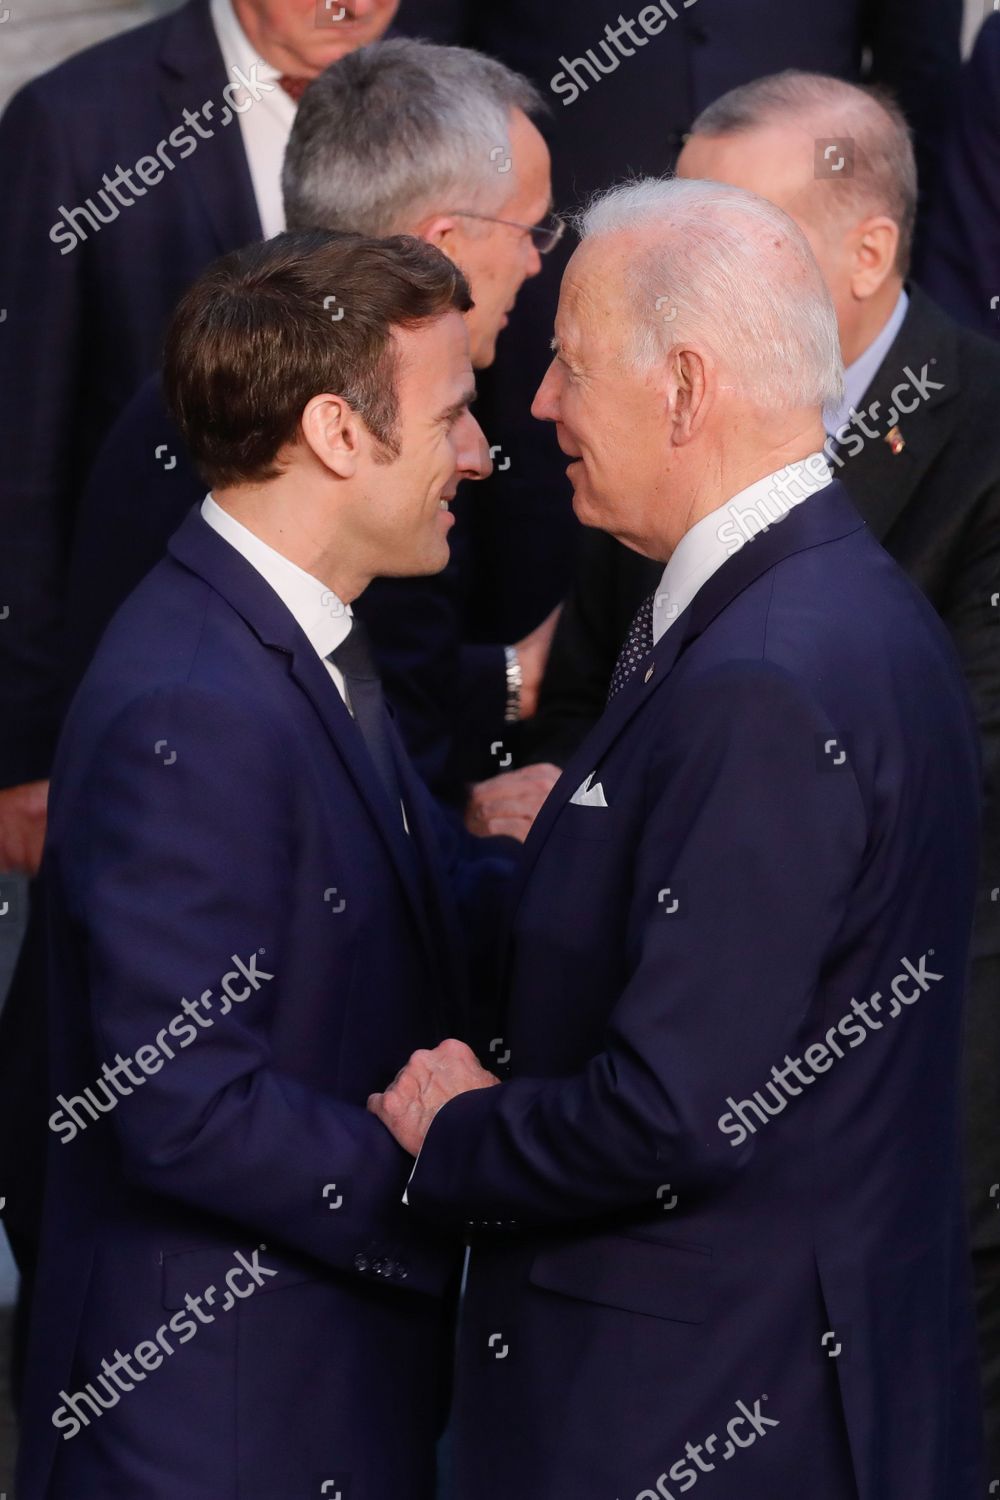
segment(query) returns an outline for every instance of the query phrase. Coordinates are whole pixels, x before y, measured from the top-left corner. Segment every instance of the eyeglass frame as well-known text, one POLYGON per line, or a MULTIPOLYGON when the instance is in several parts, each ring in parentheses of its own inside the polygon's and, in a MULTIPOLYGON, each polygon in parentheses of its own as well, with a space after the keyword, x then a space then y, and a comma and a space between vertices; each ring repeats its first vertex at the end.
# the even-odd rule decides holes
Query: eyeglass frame
POLYGON ((567 228, 567 220, 554 212, 545 217, 552 227, 547 227, 543 224, 529 225, 471 211, 451 210, 452 215, 463 217, 470 217, 478 220, 517 228, 532 236, 535 247, 540 255, 547 255, 556 247, 563 237, 567 228), (546 235, 547 241, 544 247, 534 238, 539 234, 546 235))

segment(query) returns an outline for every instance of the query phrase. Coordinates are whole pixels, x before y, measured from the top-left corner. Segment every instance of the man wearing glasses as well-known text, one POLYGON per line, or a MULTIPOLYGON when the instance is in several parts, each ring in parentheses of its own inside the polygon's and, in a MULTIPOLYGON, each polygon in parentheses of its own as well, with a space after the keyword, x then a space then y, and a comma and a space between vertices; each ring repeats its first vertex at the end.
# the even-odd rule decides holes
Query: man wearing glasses
MULTIPOLYGON (((476 303, 467 316, 473 366, 481 371, 494 360, 496 343, 521 289, 562 236, 564 224, 552 215, 549 150, 531 118, 541 104, 530 83, 497 62, 468 50, 398 39, 367 47, 326 70, 303 94, 286 152, 282 184, 288 228, 355 230, 372 236, 411 233, 442 249, 466 274, 476 303)), ((547 620, 516 644, 467 644, 461 639, 460 602, 465 584, 465 537, 460 505, 449 570, 438 579, 376 579, 359 607, 370 632, 386 690, 412 758, 438 798, 456 803, 463 796, 464 766, 504 735, 506 725, 533 713, 555 620, 547 620)), ((167 417, 155 382, 148 383, 129 406, 98 457, 84 500, 71 574, 69 615, 74 629, 66 650, 70 682, 78 680, 109 617, 160 554, 169 536, 203 492, 167 417), (138 486, 145 499, 140 515, 133 501, 138 486), (155 458, 164 444, 174 464, 155 458)), ((352 316, 330 288, 332 322, 352 316)), ((551 786, 558 773, 540 766, 538 775, 551 786)), ((511 462, 506 453, 495 455, 501 469, 511 462)))

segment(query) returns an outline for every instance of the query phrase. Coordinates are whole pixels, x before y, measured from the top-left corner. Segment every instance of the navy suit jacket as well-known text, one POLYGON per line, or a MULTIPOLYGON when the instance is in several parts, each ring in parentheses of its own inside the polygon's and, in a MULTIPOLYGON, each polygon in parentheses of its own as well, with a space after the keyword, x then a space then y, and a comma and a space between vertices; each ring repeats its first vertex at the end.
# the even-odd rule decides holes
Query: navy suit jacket
POLYGON ((66 565, 81 487, 102 437, 141 379, 158 365, 166 320, 182 291, 216 257, 260 237, 261 228, 238 120, 221 125, 226 73, 205 0, 190 0, 179 11, 83 51, 21 89, 0 119, 0 198, 5 206, 0 248, 0 306, 7 310, 0 340, 0 448, 5 456, 0 483, 0 605, 10 610, 0 625, 0 689, 6 729, 0 743, 0 787, 48 776, 57 732, 66 565), (69 231, 60 213, 97 199, 103 179, 149 155, 184 123, 183 110, 199 108, 209 99, 216 105, 201 140, 192 129, 165 149, 173 168, 96 232, 79 220, 88 238, 65 254, 69 231), (61 239, 49 238, 61 222, 61 239))
POLYGON ((325 1478, 349 1494, 429 1498, 448 1343, 440 1296, 455 1265, 452 1244, 423 1229, 401 1202, 410 1161, 364 1106, 416 1049, 466 1026, 457 937, 424 790, 396 742, 398 769, 412 835, 386 797, 363 742, 326 669, 282 603, 251 566, 194 513, 114 621, 69 713, 54 768, 46 874, 50 934, 51 1132, 42 1252, 28 1369, 18 1493, 26 1500, 102 1500, 125 1493, 175 1500, 319 1495, 325 1478), (163 1364, 77 1433, 63 1405, 101 1376, 100 1361, 159 1336, 163 1364), (259 1247, 261 1264, 278 1271, 244 1302, 224 1308, 226 1270, 259 1247), (100 1089, 102 1063, 135 1057, 147 1076, 111 1109, 100 1089), (186 1294, 198 1295, 215 1286, 214 1320, 182 1340, 186 1294), (186 1019, 183 1004, 208 992, 208 1024, 186 1019), (110 1117, 97 1119, 81 1098, 90 1085, 110 1117))
POLYGON ((937 178, 925 215, 922 249, 917 266, 918 279, 945 308, 966 325, 1000 339, 1000 16, 993 14, 985 21, 963 76, 957 111, 943 154, 943 168, 937 178))
POLYGON ((826 1500, 973 1500, 980 1492, 978 1395, 959 1161, 959 1034, 976 873, 979 774, 976 727, 953 647, 931 607, 876 542, 837 483, 743 547, 701 589, 573 757, 528 837, 512 932, 504 1038, 513 1076, 499 1087, 458 1096, 435 1116, 409 1187, 409 1201, 432 1221, 475 1234, 455 1387, 458 1493, 483 1499, 681 1495, 700 1477, 686 1444, 697 1445, 722 1494, 767 1500, 804 1493, 826 1500), (608 807, 569 801, 591 772, 608 807))

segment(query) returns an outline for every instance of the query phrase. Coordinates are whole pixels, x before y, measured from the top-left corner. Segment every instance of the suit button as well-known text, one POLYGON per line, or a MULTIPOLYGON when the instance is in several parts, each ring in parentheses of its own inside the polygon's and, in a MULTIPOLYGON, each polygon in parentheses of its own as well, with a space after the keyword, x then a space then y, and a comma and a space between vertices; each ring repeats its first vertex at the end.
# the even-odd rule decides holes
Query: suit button
POLYGON ((360 1273, 365 1274, 369 1269, 369 1261, 367 1256, 362 1253, 358 1253, 354 1259, 354 1265, 356 1270, 360 1273))

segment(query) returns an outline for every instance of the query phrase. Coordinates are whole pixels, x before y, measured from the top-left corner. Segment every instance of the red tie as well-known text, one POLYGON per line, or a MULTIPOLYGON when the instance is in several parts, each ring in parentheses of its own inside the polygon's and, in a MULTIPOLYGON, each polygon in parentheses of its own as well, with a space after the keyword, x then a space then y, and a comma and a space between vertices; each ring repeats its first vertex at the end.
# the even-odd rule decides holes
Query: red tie
POLYGON ((312 79, 308 78, 285 75, 278 80, 281 87, 292 99, 297 105, 302 96, 312 79))

